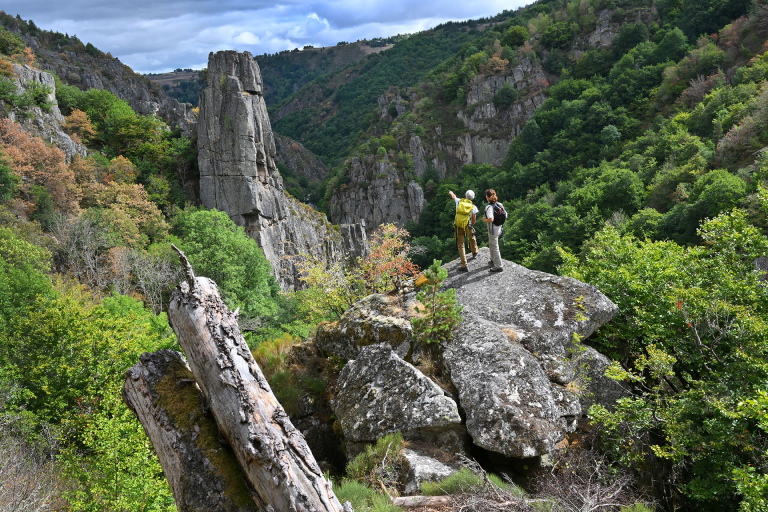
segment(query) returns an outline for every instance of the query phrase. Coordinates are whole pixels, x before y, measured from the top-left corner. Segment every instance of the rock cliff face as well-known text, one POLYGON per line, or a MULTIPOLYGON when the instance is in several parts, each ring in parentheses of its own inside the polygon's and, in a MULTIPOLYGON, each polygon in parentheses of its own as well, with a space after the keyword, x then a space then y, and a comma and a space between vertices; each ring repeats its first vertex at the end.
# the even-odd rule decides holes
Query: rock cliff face
POLYGON ((183 104, 165 94, 161 88, 151 83, 149 79, 135 72, 115 58, 108 54, 99 56, 66 50, 57 52, 43 47, 34 36, 16 32, 15 27, 5 27, 17 33, 34 52, 36 56, 36 66, 42 70, 54 73, 65 83, 78 87, 84 90, 92 88, 105 89, 128 102, 135 111, 143 115, 156 114, 163 119, 173 128, 178 128, 187 136, 193 136, 196 123, 196 117, 191 104, 183 104))
MULTIPOLYGON (((588 336, 617 313, 617 307, 593 286, 572 279, 529 270, 511 262, 505 262, 505 273, 493 274, 488 273, 489 251, 483 247, 476 259, 470 262, 470 273, 458 273, 458 259, 444 266, 450 272, 443 288, 455 288, 458 302, 463 308, 463 322, 450 341, 440 347, 442 363, 450 381, 445 390, 415 384, 425 378, 418 369, 402 360, 400 341, 412 331, 403 326, 411 308, 371 307, 372 301, 382 305, 388 301, 369 297, 357 304, 339 323, 320 330, 316 342, 319 348, 338 357, 350 359, 339 377, 338 394, 332 405, 348 443, 360 443, 394 431, 414 431, 412 410, 431 410, 417 405, 437 397, 445 403, 455 402, 462 414, 462 422, 447 421, 451 414, 446 414, 440 425, 460 438, 465 432, 476 446, 510 457, 525 458, 545 455, 556 449, 567 433, 576 430, 577 421, 591 404, 599 403, 610 408, 626 392, 622 386, 603 375, 609 359, 575 340, 588 336), (391 381, 404 381, 406 373, 415 383, 405 391, 391 381), (376 337, 380 330, 390 335, 376 337)), ((444 437, 429 441, 440 448, 456 451, 444 437)))
MULTIPOLYGON (((371 155, 348 159, 348 183, 338 188, 329 202, 330 218, 335 222, 349 222, 355 219, 364 219, 369 232, 383 223, 394 223, 402 227, 409 220, 417 221, 426 204, 421 186, 416 182, 432 167, 442 179, 451 174, 456 174, 463 165, 474 164, 502 165, 511 143, 546 98, 540 91, 548 84, 543 69, 529 58, 522 58, 518 64, 497 75, 479 76, 473 80, 466 97, 466 107, 456 113, 462 129, 444 129, 439 125, 425 130, 422 135, 412 133, 405 144, 401 141, 397 150, 411 155, 407 170, 393 165, 389 156, 371 155), (507 108, 498 108, 493 102, 494 96, 506 83, 518 90, 519 98, 507 108)), ((413 89, 400 90, 393 87, 378 99, 381 118, 389 119, 396 112, 398 118, 408 113, 421 99, 419 92, 413 89)), ((431 122, 422 118, 424 124, 431 122)))
POLYGON ((360 255, 366 247, 364 230, 354 225, 337 228, 331 225, 324 216, 286 194, 275 163, 276 148, 262 92, 262 81, 258 66, 249 52, 224 51, 209 55, 208 86, 201 95, 198 136, 201 199, 204 206, 224 211, 253 238, 259 243, 272 266, 278 281, 285 290, 298 286, 298 274, 294 258, 308 255, 325 262, 339 261, 350 255, 360 255))
POLYGON ((328 174, 328 170, 324 163, 313 153, 305 148, 302 144, 288 137, 282 136, 278 134, 274 134, 276 153, 276 160, 278 164, 283 164, 296 176, 304 176, 310 181, 322 181, 324 177, 328 174))
POLYGON ((408 220, 417 221, 426 203, 422 189, 416 181, 406 179, 386 158, 379 160, 371 155, 362 159, 353 157, 349 162, 350 185, 343 185, 332 197, 329 207, 331 220, 338 223, 351 223, 358 219, 364 219, 367 229, 374 230, 383 223, 394 223, 402 228, 408 220))
POLYGON ((487 163, 500 166, 505 157, 511 141, 520 133, 527 122, 547 97, 538 92, 547 81, 543 70, 540 66, 533 64, 529 58, 523 58, 518 65, 508 70, 502 75, 476 78, 467 92, 466 103, 467 108, 461 111, 457 115, 469 132, 459 137, 459 152, 462 164, 474 164, 487 163), (514 102, 507 108, 497 108, 493 101, 495 95, 507 83, 519 91, 520 99, 514 102))
POLYGON ((29 116, 18 116, 7 106, 3 105, 2 108, 9 119, 19 122, 24 130, 57 146, 64 152, 68 161, 72 159, 75 155, 86 156, 87 150, 84 146, 74 141, 62 129, 65 119, 59 110, 55 100, 55 82, 52 74, 29 67, 13 64, 14 75, 13 79, 19 93, 24 92, 32 83, 39 83, 51 88, 47 100, 53 104, 49 111, 44 111, 39 107, 30 108, 29 116))

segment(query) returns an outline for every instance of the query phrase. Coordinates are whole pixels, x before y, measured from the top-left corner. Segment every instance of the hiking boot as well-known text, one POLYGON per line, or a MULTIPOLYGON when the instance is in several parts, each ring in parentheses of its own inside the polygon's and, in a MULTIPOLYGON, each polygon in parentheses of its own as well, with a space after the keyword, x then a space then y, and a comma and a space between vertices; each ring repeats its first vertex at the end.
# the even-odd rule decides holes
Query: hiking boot
POLYGON ((489 261, 488 266, 490 267, 494 267, 494 265, 493 261, 489 261))
POLYGON ((492 267, 490 270, 490 272, 502 272, 504 270, 503 267, 492 267))
POLYGON ((470 270, 466 267, 460 267, 459 270, 461 272, 467 272, 470 270))
POLYGON ((477 253, 472 253, 472 260, 476 259, 477 255, 477 253))

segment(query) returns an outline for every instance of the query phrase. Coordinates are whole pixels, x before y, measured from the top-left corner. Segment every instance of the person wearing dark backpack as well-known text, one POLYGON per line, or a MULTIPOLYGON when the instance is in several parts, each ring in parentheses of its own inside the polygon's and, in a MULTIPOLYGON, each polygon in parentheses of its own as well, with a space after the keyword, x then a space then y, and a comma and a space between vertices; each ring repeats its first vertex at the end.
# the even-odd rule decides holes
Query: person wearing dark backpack
POLYGON ((467 262, 464 243, 464 236, 468 238, 473 260, 477 256, 478 250, 474 229, 474 225, 478 211, 477 207, 472 202, 476 194, 471 190, 467 190, 464 199, 457 198, 453 191, 449 191, 449 194, 456 204, 455 227, 455 237, 457 242, 461 263, 460 272, 468 272, 467 262))
POLYGON ((503 230, 503 225, 507 217, 507 213, 502 204, 498 200, 495 190, 489 188, 486 192, 486 199, 488 203, 485 209, 485 215, 483 219, 488 225, 489 248, 491 257, 491 272, 500 272, 504 270, 500 254, 499 243, 499 239, 503 230))

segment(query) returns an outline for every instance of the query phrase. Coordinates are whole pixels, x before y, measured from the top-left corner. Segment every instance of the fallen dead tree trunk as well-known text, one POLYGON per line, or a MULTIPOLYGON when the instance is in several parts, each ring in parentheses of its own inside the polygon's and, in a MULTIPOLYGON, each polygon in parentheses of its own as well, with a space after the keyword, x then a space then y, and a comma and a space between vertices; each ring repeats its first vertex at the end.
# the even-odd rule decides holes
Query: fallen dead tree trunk
POLYGON ((122 396, 130 409, 136 414, 154 447, 165 475, 169 482, 179 512, 205 512, 213 510, 225 512, 254 512, 258 511, 232 450, 219 442, 217 425, 210 414, 205 414, 200 390, 195 383, 191 372, 180 353, 168 350, 142 354, 139 362, 127 371, 122 396))
POLYGON ((240 332, 236 317, 222 301, 215 283, 207 278, 196 278, 186 257, 177 248, 186 274, 186 280, 173 294, 169 310, 169 320, 186 355, 193 374, 208 401, 221 433, 230 444, 249 483, 260 499, 260 508, 280 512, 342 512, 342 507, 332 490, 330 482, 325 479, 301 433, 292 424, 282 406, 278 403, 261 371, 255 362, 240 332))

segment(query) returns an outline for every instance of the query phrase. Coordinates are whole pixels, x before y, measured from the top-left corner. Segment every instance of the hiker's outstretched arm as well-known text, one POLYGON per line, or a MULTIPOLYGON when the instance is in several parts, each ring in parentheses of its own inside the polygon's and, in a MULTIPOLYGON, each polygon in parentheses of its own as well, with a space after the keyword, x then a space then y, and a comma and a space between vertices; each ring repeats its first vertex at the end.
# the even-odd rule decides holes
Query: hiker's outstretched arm
POLYGON ((450 194, 451 199, 455 201, 456 200, 456 196, 454 192, 453 191, 449 191, 449 196, 450 194))

